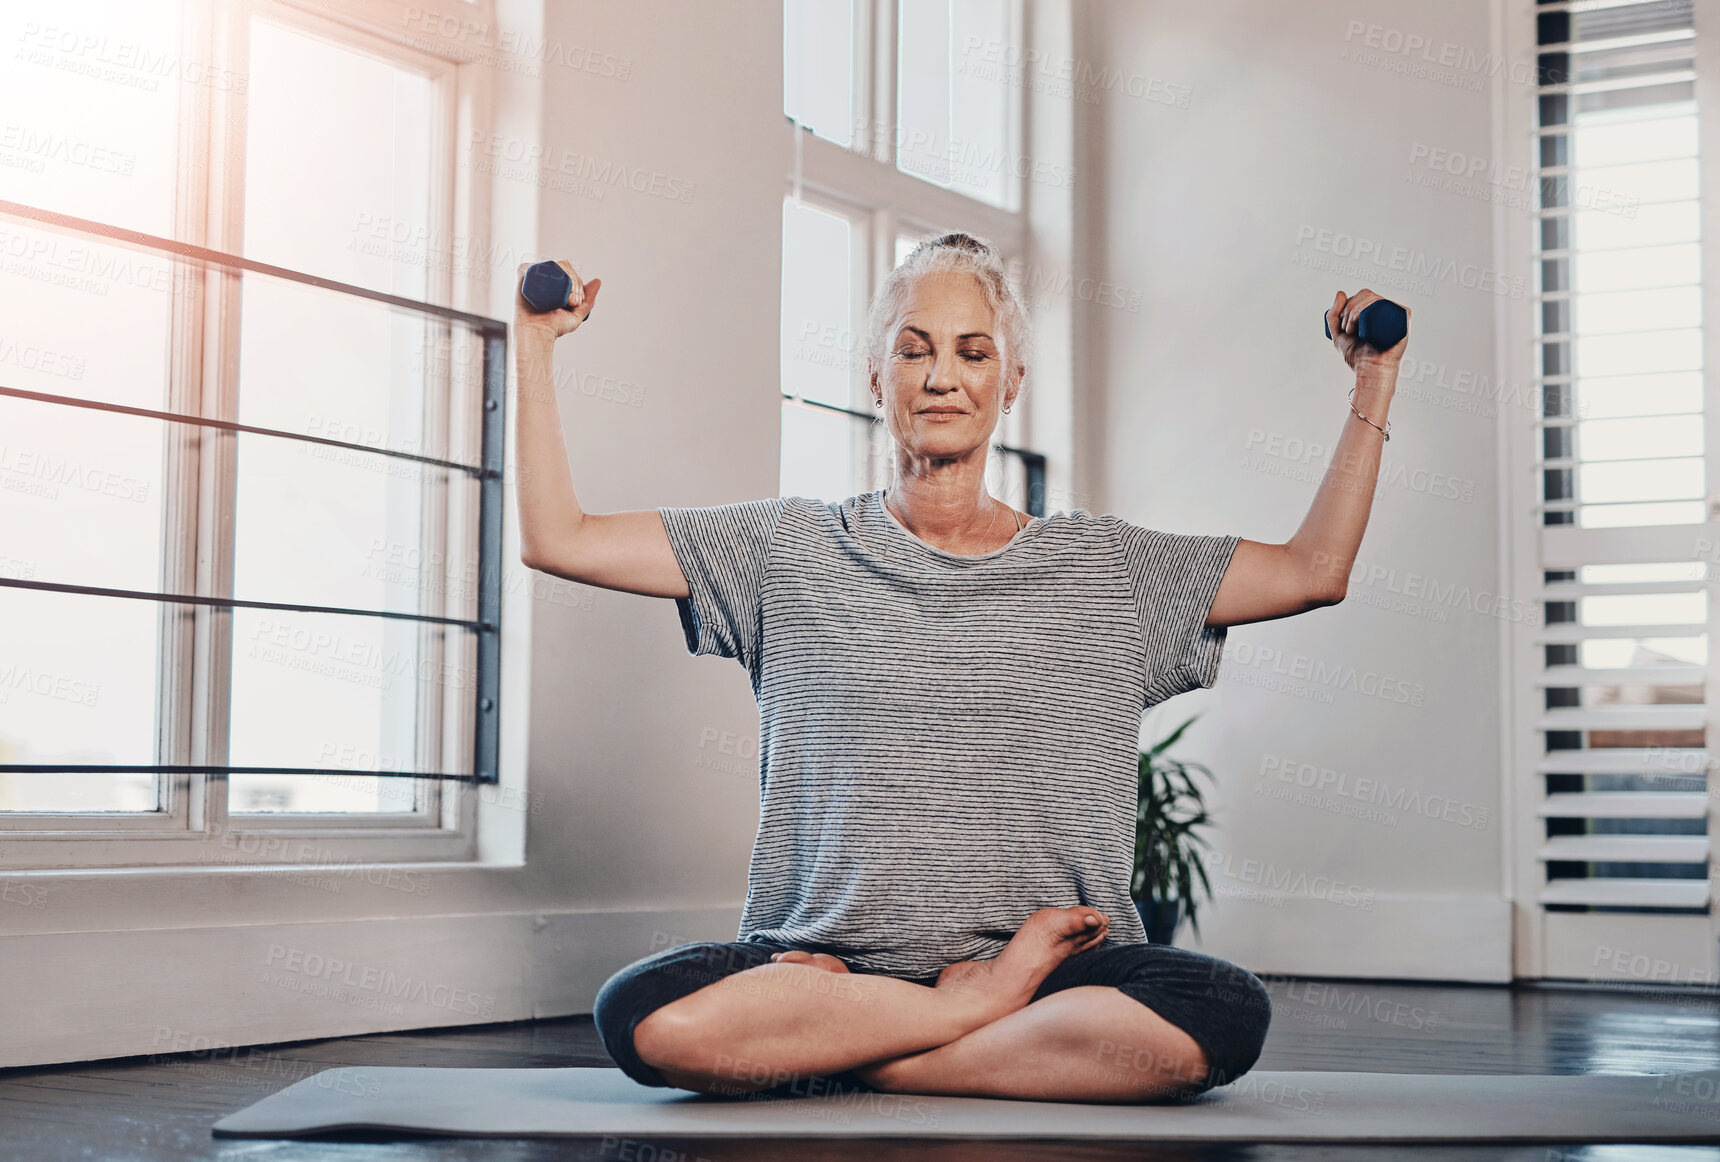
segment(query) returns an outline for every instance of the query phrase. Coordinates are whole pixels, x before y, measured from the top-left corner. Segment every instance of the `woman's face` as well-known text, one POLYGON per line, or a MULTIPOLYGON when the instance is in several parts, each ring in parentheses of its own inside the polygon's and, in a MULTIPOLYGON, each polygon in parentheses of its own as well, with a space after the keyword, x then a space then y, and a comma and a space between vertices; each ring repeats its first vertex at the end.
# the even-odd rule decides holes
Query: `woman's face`
POLYGON ((883 369, 873 367, 871 388, 876 398, 881 393, 885 422, 896 443, 916 456, 932 459, 954 459, 987 446, 1003 408, 1013 402, 1021 376, 1006 374, 1001 336, 996 333, 994 317, 976 277, 964 273, 938 272, 919 278, 911 288, 888 336, 883 369))

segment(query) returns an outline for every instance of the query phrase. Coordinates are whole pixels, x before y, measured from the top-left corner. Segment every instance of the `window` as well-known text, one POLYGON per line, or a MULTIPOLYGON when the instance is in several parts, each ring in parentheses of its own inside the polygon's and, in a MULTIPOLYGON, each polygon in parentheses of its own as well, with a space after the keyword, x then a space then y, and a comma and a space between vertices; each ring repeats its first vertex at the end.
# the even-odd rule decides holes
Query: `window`
POLYGON ((473 851, 474 784, 495 779, 501 510, 501 325, 449 306, 472 297, 435 250, 464 228, 454 125, 470 81, 459 64, 328 17, 322 4, 86 1, 13 6, 8 33, 22 48, 0 87, 29 118, 0 141, 0 242, 13 257, 0 281, 0 526, 9 530, 0 570, 0 861, 31 867, 184 862, 466 857, 473 851))
POLYGON ((1589 950, 1603 943, 1709 971, 1711 957, 1707 719, 1712 581, 1720 575, 1708 491, 1711 407, 1704 386, 1698 55, 1690 0, 1572 0, 1533 7, 1539 66, 1533 137, 1539 194, 1532 254, 1539 279, 1535 303, 1539 514, 1533 549, 1544 623, 1532 634, 1537 751, 1521 834, 1539 869, 1524 876, 1523 902, 1532 909, 1539 975, 1597 975, 1589 950))
MULTIPOLYGON (((999 72, 993 58, 1017 59, 1022 17, 1018 0, 855 0, 851 3, 784 0, 785 111, 794 135, 795 171, 788 184, 783 212, 781 492, 833 500, 884 486, 890 478, 889 441, 870 404, 862 342, 865 312, 876 287, 919 237, 938 230, 964 229, 992 240, 1017 271, 1026 261, 1029 231, 1019 153, 1021 87, 999 72)), ((1036 390, 1032 385, 999 429, 988 472, 993 493, 1037 516, 1044 513, 1045 457, 1028 449, 1036 390)))
POLYGON ((989 71, 972 67, 985 46, 1014 44, 1011 6, 998 0, 924 0, 900 4, 898 34, 898 114, 900 126, 896 164, 901 171, 1007 209, 1019 205, 1019 188, 1009 181, 1016 103, 1011 100, 1012 87, 996 79, 989 71))
POLYGON ((855 125, 855 73, 858 27, 854 0, 784 0, 784 111, 790 118, 827 140, 846 147, 853 143, 855 125))

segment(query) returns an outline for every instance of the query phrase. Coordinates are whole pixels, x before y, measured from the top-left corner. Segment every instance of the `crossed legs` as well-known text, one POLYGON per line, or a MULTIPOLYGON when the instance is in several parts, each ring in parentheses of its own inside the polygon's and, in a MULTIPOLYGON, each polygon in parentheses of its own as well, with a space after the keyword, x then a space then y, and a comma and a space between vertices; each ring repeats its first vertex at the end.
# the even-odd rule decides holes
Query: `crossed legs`
MULTIPOLYGON (((1174 1023, 1130 991, 1144 946, 1102 949, 1107 920, 1089 907, 1037 911, 994 960, 950 965, 932 986, 849 970, 837 958, 789 950, 770 958, 751 946, 704 946, 737 950, 748 964, 638 1016, 649 1004, 635 975, 619 974, 598 997, 598 1029, 618 1062, 638 1079, 710 1093, 740 1094, 845 1072, 875 1088, 892 1092, 1135 1103, 1222 1084, 1252 1065, 1270 1010, 1257 980, 1224 962, 1176 949, 1150 946, 1159 955, 1180 954, 1167 968, 1181 990, 1163 1006, 1181 1021, 1174 1023), (1240 999, 1250 1021, 1236 1049, 1215 1073, 1210 1052, 1184 1028, 1198 1026, 1206 1010, 1220 1013, 1240 999), (1210 964, 1233 974, 1205 978, 1210 964)), ((677 971, 673 956, 656 975, 677 971)))
POLYGON ((1201 1088, 1211 1066, 1203 1049, 1185 1032, 1114 987, 1084 985, 1047 996, 936 1049, 862 1067, 855 1072, 865 1082, 887 1092, 1065 1101, 1133 1103, 1163 1098, 1201 1088))

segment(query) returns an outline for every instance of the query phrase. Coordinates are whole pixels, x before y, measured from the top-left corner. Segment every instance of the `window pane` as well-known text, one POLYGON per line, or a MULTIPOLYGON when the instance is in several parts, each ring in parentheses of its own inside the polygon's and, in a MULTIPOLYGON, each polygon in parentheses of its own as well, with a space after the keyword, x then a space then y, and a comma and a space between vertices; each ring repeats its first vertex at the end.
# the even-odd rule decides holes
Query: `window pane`
POLYGON ((1634 334, 1620 334, 1580 339, 1576 343, 1577 367, 1582 374, 1599 376, 1696 370, 1702 367, 1701 330, 1693 328, 1680 331, 1667 330, 1634 334))
POLYGON ((481 384, 481 344, 469 335, 454 333, 413 313, 275 279, 255 277, 245 279, 241 333, 239 419, 247 424, 471 464, 477 463, 481 384))
POLYGON ((1586 626, 1609 626, 1687 623, 1702 623, 1706 621, 1707 611, 1706 592, 1691 593, 1629 594, 1597 595, 1580 598, 1580 623, 1586 626))
POLYGON ((1583 166, 1576 170, 1572 184, 1576 192, 1575 203, 1579 208, 1605 209, 1611 206, 1629 205, 1632 200, 1645 203, 1691 199, 1698 197, 1699 177, 1697 162, 1693 157, 1681 160, 1660 161, 1618 166, 1583 166))
POLYGON ((411 814, 425 809, 427 787, 424 780, 348 775, 293 775, 243 774, 229 776, 229 813, 236 815, 265 814, 352 814, 356 813, 411 814))
POLYGON ((1575 236, 1581 246, 1595 248, 1642 247, 1666 243, 1695 241, 1700 238, 1699 204, 1695 201, 1681 201, 1658 205, 1633 206, 1630 213, 1613 210, 1578 211, 1574 216, 1575 236))
POLYGON ((864 377, 864 356, 859 350, 852 270, 853 233, 848 219, 790 201, 784 201, 783 238, 782 348, 781 369, 783 391, 840 407, 852 406, 851 384, 864 377))
MULTIPOLYGON (((10 0, 0 7, 0 40, 7 46, 0 87, 0 198, 158 235, 173 236, 179 102, 199 85, 232 88, 234 78, 185 59, 181 44, 180 0, 10 0)), ((119 319, 118 310, 104 312, 104 326, 119 319)))
MULTIPOLYGON (((0 198, 152 234, 174 236, 180 104, 199 85, 231 86, 231 79, 183 57, 180 0, 18 0, 0 7, 0 36, 9 46, 0 84, 0 198)), ((17 400, 0 400, 0 576, 152 590, 160 587, 164 433, 158 422, 17 400)), ((13 221, 0 222, 0 382, 9 387, 150 408, 164 407, 170 304, 186 278, 184 269, 154 254, 13 221)), ((157 634, 162 610, 152 603, 0 588, 0 763, 156 763, 157 634)), ((155 811, 160 806, 155 775, 125 774, 0 774, 0 811, 155 811)))
MULTIPOLYGON (((12 398, 0 399, 0 574, 23 579, 156 592, 162 583, 161 535, 164 489, 164 425, 159 421, 12 398)), ((6 661, 4 627, 0 627, 0 665, 6 661)))
POLYGON ((1701 325, 1701 292, 1698 286, 1670 288, 1578 296, 1575 300, 1576 329, 1581 335, 1663 328, 1696 327, 1701 325))
MULTIPOLYGON (((0 764, 156 763, 157 634, 159 607, 152 602, 101 598, 0 587, 0 764)), ((158 807, 155 777, 141 774, 0 774, 0 811, 155 811, 158 807)))
POLYGON ((1580 643, 1579 651, 1580 665, 1591 668, 1613 668, 1667 663, 1707 664, 1707 651, 1706 635, 1685 638, 1591 639, 1580 643))
POLYGON ((1692 284, 1700 282, 1699 247, 1696 243, 1627 250, 1577 254, 1574 265, 1574 289, 1578 294, 1692 284))
POLYGON ((1016 89, 990 73, 961 67, 973 46, 1009 44, 1009 0, 950 0, 950 151, 952 187, 995 206, 1013 205, 1011 179, 1024 171, 1021 160, 1009 154, 1009 99, 1016 89))
MULTIPOLYGON (((251 21, 244 246, 248 256, 414 299, 444 299, 450 258, 445 91, 437 76, 265 19, 251 21)), ((417 781, 367 777, 365 770, 469 771, 474 652, 466 630, 389 619, 239 611, 234 618, 230 763, 352 769, 354 776, 232 776, 229 806, 233 812, 413 812, 429 802, 417 781)), ((467 474, 394 458, 259 437, 240 437, 237 458, 235 591, 243 597, 468 617, 476 608, 476 484, 467 474)), ((266 427, 470 464, 478 457, 481 343, 417 315, 266 278, 246 278, 240 356, 241 420, 266 427)))
POLYGON ((405 809, 396 781, 362 776, 364 770, 470 771, 470 706, 475 697, 475 653, 467 631, 398 620, 239 609, 233 615, 231 762, 235 767, 275 765, 352 770, 356 775, 325 778, 299 776, 232 776, 232 811, 351 812, 399 811, 405 809))
POLYGON ((1575 127, 1573 132, 1576 154, 1587 168, 1697 156, 1697 119, 1693 116, 1677 116, 1651 120, 1575 127))
POLYGON ((1700 373, 1678 373, 1652 376, 1622 376, 1581 380, 1578 392, 1579 414, 1590 419, 1630 416, 1644 416, 1681 412, 1700 412, 1704 406, 1700 373))
POLYGON ((1025 168, 1022 160, 1010 155, 1009 104, 1014 89, 1001 74, 997 59, 1011 61, 1019 54, 1010 44, 1010 0, 903 0, 899 7, 898 98, 898 169, 998 206, 1013 207, 1013 176, 1025 168))
POLYGON ((851 0, 784 0, 784 111, 819 136, 845 146, 853 145, 857 121, 855 115, 853 73, 855 19, 851 0))
POLYGON ((1686 499, 1701 496, 1703 489, 1703 461, 1698 458, 1680 460, 1630 461, 1615 463, 1588 463, 1579 468, 1579 488, 1581 498, 1587 505, 1614 502, 1686 499))
POLYGON ((440 113, 432 79, 393 63, 312 37, 268 20, 252 19, 247 100, 244 253, 254 259, 416 299, 426 299, 434 290, 429 275, 436 255, 448 256, 451 248, 431 190, 440 113), (381 237, 389 246, 368 245, 381 237))
POLYGON ((1583 460, 1588 462, 1658 456, 1700 456, 1704 449, 1703 417, 1697 415, 1684 415, 1581 422, 1578 426, 1578 444, 1583 460))
POLYGON ((826 500, 839 500, 857 493, 854 449, 855 429, 861 422, 847 415, 785 401, 782 408, 782 438, 780 494, 826 500))
POLYGON ((188 268, 151 253, 92 240, 88 235, 45 230, 0 218, 0 386, 158 410, 165 408, 172 295, 184 287, 188 268))
POLYGON ((243 433, 238 438, 234 593, 245 599, 427 614, 470 619, 476 616, 478 484, 468 475, 389 457, 243 433))

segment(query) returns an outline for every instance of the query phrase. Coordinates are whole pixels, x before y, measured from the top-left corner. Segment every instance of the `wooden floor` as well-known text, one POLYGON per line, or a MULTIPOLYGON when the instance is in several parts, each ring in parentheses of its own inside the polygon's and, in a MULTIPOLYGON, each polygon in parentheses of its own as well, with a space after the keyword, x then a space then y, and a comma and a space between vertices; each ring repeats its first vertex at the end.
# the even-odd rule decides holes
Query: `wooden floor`
MULTIPOLYGON (((424 1160, 602 1159, 617 1162, 718 1162, 722 1160, 933 1159, 948 1162, 1043 1159, 1350 1160, 1376 1159, 1637 1162, 1720 1160, 1720 1148, 1613 1146, 1412 1147, 1342 1146, 1166 1146, 940 1140, 909 1143, 840 1139, 739 1142, 728 1140, 364 1140, 351 1137, 307 1142, 212 1139, 208 1128, 217 1118, 323 1068, 344 1065, 421 1065, 480 1067, 607 1066, 589 1018, 569 1019, 309 1042, 218 1056, 135 1058, 97 1064, 0 1071, 0 1160, 30 1162, 210 1159, 341 1162, 418 1162, 424 1160)), ((1258 1068, 1447 1073, 1655 1073, 1720 1067, 1720 996, 1538 987, 1442 986, 1272 979, 1275 1021, 1258 1068)))

